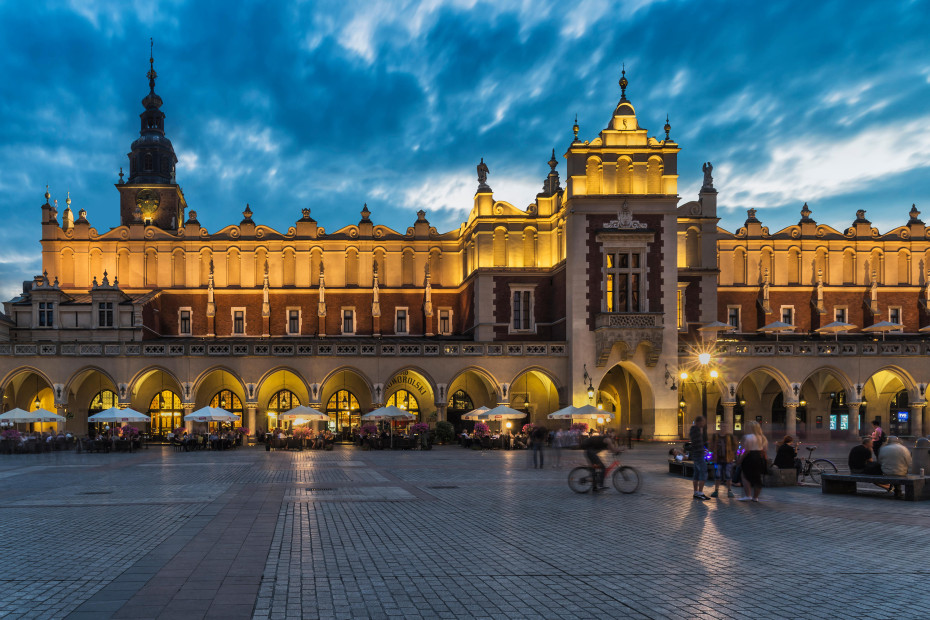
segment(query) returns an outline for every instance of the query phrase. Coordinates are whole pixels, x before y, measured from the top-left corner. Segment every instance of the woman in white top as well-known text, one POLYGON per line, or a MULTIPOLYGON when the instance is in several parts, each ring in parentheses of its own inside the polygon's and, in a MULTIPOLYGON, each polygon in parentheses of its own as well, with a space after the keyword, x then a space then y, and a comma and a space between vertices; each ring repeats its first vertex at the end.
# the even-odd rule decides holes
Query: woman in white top
POLYGON ((762 486, 762 476, 766 473, 767 465, 766 458, 767 440, 762 432, 761 427, 757 421, 750 421, 749 426, 749 433, 743 436, 742 445, 744 451, 738 462, 740 466, 744 493, 744 497, 739 501, 750 501, 758 502, 762 486))

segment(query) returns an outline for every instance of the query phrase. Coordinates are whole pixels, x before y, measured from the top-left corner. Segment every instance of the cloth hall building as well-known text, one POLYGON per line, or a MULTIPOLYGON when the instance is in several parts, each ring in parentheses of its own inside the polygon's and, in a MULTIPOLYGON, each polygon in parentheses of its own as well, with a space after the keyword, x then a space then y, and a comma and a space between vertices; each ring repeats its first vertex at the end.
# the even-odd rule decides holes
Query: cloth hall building
POLYGON ((876 416, 899 435, 927 433, 924 411, 930 343, 920 330, 930 324, 930 233, 914 207, 898 229, 879 233, 860 211, 848 227, 818 224, 805 204, 797 225, 771 232, 750 212, 743 228, 731 233, 719 227, 711 164, 704 164, 704 185, 693 201, 678 197, 678 152, 668 121, 657 139, 642 126, 621 78, 621 97, 603 129, 585 138, 577 125, 564 153, 564 179, 554 150, 540 191, 525 209, 494 197, 482 159, 471 214, 455 231, 439 232, 420 211, 405 229, 385 226, 364 206, 357 222, 326 231, 304 207, 285 232, 269 228, 246 204, 241 221, 211 232, 201 226, 176 180, 177 158, 169 138, 152 68, 138 138, 131 144, 127 179, 121 172, 113 199, 119 203, 119 222, 79 209, 75 218, 69 197, 61 214, 47 191, 40 209, 43 274, 24 284, 22 295, 5 303, 0 323, 0 383, 4 409, 42 407, 66 415, 71 432, 86 433, 88 415, 113 406, 128 406, 152 416, 152 433, 164 433, 182 424, 182 415, 211 403, 242 415, 242 424, 254 432, 273 427, 277 414, 302 403, 328 412, 337 432, 358 425, 358 415, 385 403, 405 407, 426 422, 459 421, 469 409, 502 403, 527 412, 527 421, 544 422, 547 414, 567 405, 596 404, 614 415, 614 427, 643 429, 644 438, 677 439, 701 410, 737 427, 758 418, 768 430, 819 438, 853 435, 876 416), (838 320, 855 326, 843 332, 816 331, 838 320), (888 333, 860 331, 885 320, 894 326, 888 333), (712 353, 708 366, 697 362, 698 352, 712 353))

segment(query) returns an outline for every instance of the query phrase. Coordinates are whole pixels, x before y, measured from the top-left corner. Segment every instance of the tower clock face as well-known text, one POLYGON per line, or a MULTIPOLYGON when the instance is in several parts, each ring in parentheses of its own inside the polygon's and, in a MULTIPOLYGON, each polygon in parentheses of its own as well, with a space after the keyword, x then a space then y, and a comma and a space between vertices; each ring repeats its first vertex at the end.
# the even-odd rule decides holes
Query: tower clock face
POLYGON ((160 198, 158 192, 150 189, 142 189, 137 193, 136 200, 137 206, 140 208, 143 218, 150 219, 154 216, 158 208, 160 198))

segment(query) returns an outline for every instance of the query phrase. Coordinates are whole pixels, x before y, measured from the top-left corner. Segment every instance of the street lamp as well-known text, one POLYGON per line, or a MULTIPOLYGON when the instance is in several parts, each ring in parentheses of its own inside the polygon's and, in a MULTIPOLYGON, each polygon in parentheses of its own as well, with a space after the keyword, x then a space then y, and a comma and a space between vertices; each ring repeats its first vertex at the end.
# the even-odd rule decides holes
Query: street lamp
MULTIPOLYGON (((711 361, 711 354, 707 352, 703 352, 698 355, 699 366, 697 373, 700 376, 692 378, 696 381, 700 381, 701 389, 702 411, 702 415, 707 421, 707 383, 708 377, 715 380, 720 376, 716 369, 708 368, 711 361)), ((688 372, 683 372, 679 375, 682 381, 687 380, 689 376, 688 372)))
POLYGON ((586 389, 588 398, 593 399, 595 395, 595 391, 593 387, 593 384, 591 376, 588 373, 586 369, 586 365, 585 363, 584 368, 583 382, 587 382, 587 387, 586 389))

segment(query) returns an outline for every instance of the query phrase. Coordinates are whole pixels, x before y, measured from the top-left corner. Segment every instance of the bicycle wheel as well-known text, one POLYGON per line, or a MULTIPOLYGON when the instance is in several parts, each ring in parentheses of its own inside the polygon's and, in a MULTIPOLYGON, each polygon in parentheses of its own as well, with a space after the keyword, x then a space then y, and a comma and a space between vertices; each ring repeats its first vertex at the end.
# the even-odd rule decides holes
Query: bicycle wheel
POLYGON ((809 473, 812 480, 817 484, 821 484, 821 473, 837 473, 837 467, 830 461, 826 459, 817 459, 812 462, 809 473))
POLYGON ((593 484, 593 475, 591 469, 586 467, 576 467, 570 471, 568 478, 569 487, 576 493, 586 493, 592 490, 593 484))
POLYGON ((635 492, 640 488, 641 480, 638 470, 630 466, 621 466, 612 474, 612 482, 617 491, 626 494, 630 494, 635 492))

